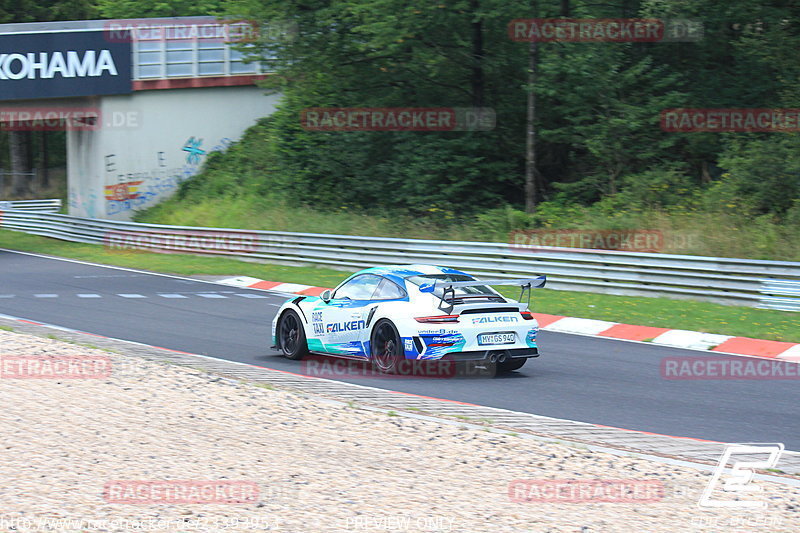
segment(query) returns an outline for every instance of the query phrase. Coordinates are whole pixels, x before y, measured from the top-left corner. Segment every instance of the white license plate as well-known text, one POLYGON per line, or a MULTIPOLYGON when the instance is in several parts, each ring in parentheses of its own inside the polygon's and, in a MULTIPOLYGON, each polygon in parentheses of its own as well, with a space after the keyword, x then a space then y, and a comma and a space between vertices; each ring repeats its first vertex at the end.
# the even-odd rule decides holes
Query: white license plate
POLYGON ((516 341, 516 334, 509 332, 507 333, 490 333, 478 335, 478 344, 482 345, 514 344, 516 341))

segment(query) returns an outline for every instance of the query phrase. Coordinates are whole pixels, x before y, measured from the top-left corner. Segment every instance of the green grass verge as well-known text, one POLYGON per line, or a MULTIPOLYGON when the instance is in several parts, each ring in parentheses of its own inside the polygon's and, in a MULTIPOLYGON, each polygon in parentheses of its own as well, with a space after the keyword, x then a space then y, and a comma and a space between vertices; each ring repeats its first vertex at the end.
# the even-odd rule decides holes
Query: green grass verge
POLYGON ((295 267, 239 261, 234 259, 177 254, 164 254, 135 251, 110 250, 101 245, 84 244, 67 242, 14 231, 0 230, 0 247, 10 249, 54 255, 62 257, 156 272, 186 276, 203 275, 251 276, 263 279, 323 286, 335 286, 348 274, 337 270, 313 267, 295 267))
POLYGON ((490 209, 474 216, 457 217, 452 213, 431 207, 424 216, 412 216, 389 212, 369 213, 333 205, 313 206, 291 205, 281 199, 243 191, 233 195, 214 194, 208 197, 194 195, 181 199, 179 194, 135 215, 136 222, 176 225, 388 237, 491 242, 508 242, 511 231, 523 229, 554 230, 579 228, 592 231, 605 230, 657 230, 663 234, 663 253, 724 257, 767 259, 800 261, 800 233, 791 225, 781 225, 762 217, 756 220, 717 213, 694 212, 623 211, 619 205, 613 209, 613 214, 603 214, 597 209, 555 209, 542 203, 534 216, 507 207, 490 209))
MULTIPOLYGON (((745 307, 720 305, 711 303, 660 298, 630 297, 566 291, 545 290, 533 290, 531 307, 535 312, 611 321, 638 325, 670 328, 791 342, 800 342, 800 313, 795 313, 745 307)), ((504 295, 517 298, 520 292, 500 287, 504 295)))
MULTIPOLYGON (((671 299, 617 296, 543 289, 533 291, 531 307, 535 312, 589 318, 641 325, 680 329, 792 342, 800 342, 800 313, 794 313, 671 299)), ((212 275, 250 276, 266 280, 299 283, 332 288, 349 274, 345 272, 319 267, 297 267, 246 262, 230 259, 188 255, 109 250, 99 245, 77 244, 6 230, 0 230, 0 247, 53 255, 87 261, 184 276, 212 275)), ((503 287, 500 292, 515 298, 519 293, 513 289, 503 287)))

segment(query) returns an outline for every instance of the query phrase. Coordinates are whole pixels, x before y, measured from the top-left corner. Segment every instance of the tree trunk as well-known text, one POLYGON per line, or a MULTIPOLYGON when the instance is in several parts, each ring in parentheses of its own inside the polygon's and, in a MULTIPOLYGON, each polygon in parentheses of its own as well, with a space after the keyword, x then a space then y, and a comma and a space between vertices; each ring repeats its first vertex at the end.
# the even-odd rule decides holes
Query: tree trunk
MULTIPOLYGON (((482 19, 479 18, 472 23, 472 67, 471 78, 472 100, 473 107, 478 108, 483 107, 484 101, 484 74, 483 67, 484 49, 482 25, 482 19)), ((479 0, 470 0, 470 11, 475 17, 479 10, 479 0)))
POLYGON ((614 166, 609 175, 608 190, 608 195, 616 195, 618 191, 617 186, 617 179, 622 173, 624 167, 622 163, 618 161, 614 166))
POLYGON ((26 132, 20 131, 10 131, 9 136, 10 158, 12 178, 12 197, 21 197, 30 194, 29 180, 30 176, 26 174, 28 170, 27 163, 28 160, 26 132))
POLYGON ((43 191, 48 189, 50 185, 49 176, 49 164, 48 143, 47 132, 43 130, 40 134, 39 159, 39 164, 38 166, 41 170, 41 179, 40 186, 43 191))
POLYGON ((709 174, 708 162, 704 160, 702 163, 701 174, 701 182, 703 185, 707 185, 711 183, 712 179, 710 173, 709 174))
MULTIPOLYGON (((537 204, 536 179, 537 170, 536 165, 536 131, 535 127, 536 113, 536 99, 534 90, 537 82, 538 50, 538 43, 532 39, 529 50, 527 112, 526 157, 525 182, 524 194, 525 198, 525 211, 531 214, 535 212, 537 204)), ((534 0, 532 8, 536 18, 537 4, 534 0)))

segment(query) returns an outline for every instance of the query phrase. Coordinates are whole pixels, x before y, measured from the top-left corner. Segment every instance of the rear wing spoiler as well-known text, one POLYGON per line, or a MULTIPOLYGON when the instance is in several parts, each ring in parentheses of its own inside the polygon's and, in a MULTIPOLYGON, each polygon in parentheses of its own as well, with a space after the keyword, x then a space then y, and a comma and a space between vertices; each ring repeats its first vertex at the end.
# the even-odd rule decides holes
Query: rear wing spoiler
POLYGON ((449 281, 437 280, 430 283, 424 283, 419 286, 419 291, 425 293, 433 293, 438 288, 444 288, 441 298, 445 303, 448 299, 448 295, 451 299, 455 297, 454 288, 476 286, 503 285, 519 286, 521 290, 520 298, 517 300, 521 302, 527 292, 528 304, 530 303, 530 290, 533 288, 543 288, 546 283, 546 276, 543 275, 535 278, 529 278, 509 280, 505 279, 496 279, 454 282, 449 281))
POLYGON ((530 278, 510 280, 504 279, 451 282, 447 281, 437 280, 432 283, 421 284, 419 288, 420 292, 434 292, 436 288, 443 287, 450 288, 454 288, 474 286, 501 285, 506 285, 519 286, 526 289, 537 288, 543 288, 546 282, 546 276, 543 275, 536 278, 530 278))

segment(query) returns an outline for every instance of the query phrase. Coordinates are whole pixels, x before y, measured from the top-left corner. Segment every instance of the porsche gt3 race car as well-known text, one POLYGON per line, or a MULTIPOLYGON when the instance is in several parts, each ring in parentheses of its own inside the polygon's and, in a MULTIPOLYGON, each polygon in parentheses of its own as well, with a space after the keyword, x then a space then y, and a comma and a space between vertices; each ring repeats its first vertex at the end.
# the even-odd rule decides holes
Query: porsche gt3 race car
POLYGON ((480 280, 455 269, 424 265, 402 265, 370 268, 353 274, 334 289, 324 291, 319 297, 299 296, 291 298, 279 310, 272 324, 273 346, 289 359, 301 359, 309 353, 369 361, 380 373, 395 373, 403 361, 472 361, 494 366, 499 372, 520 369, 528 359, 539 355, 536 339, 539 325, 525 304, 507 298, 492 289, 491 285, 515 285, 521 287, 520 302, 526 292, 530 299, 530 289, 544 287, 546 277, 514 280, 480 280))

